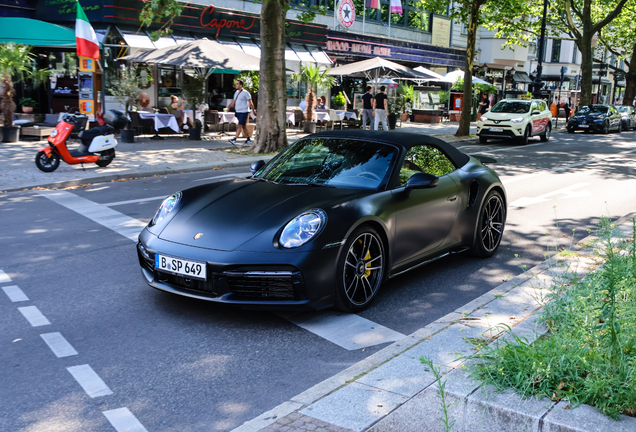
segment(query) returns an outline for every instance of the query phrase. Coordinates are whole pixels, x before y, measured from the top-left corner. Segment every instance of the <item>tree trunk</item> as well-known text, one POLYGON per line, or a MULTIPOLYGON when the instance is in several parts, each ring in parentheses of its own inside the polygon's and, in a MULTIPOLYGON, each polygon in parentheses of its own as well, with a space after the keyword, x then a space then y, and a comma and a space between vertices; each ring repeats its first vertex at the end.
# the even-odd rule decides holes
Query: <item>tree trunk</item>
POLYGON ((592 34, 584 31, 581 39, 576 40, 577 45, 582 54, 581 69, 581 93, 579 106, 584 106, 592 103, 592 88, 593 84, 592 67, 593 63, 592 34))
POLYGON ((470 14, 469 23, 467 31, 467 45, 466 62, 464 72, 463 95, 463 106, 458 129, 454 136, 468 136, 470 133, 470 123, 472 112, 473 95, 472 86, 472 74, 473 62, 475 51, 477 25, 479 10, 481 2, 473 0, 470 4, 470 14))
POLYGON ((628 71, 626 75, 626 83, 625 92, 622 104, 626 106, 633 104, 634 99, 636 96, 636 44, 635 42, 633 49, 628 71))
POLYGON ((285 110, 286 102, 285 31, 285 16, 289 0, 266 0, 262 2, 261 15, 261 28, 260 35, 261 47, 258 118, 257 129, 257 137, 253 150, 257 153, 264 153, 281 150, 287 146, 285 110))

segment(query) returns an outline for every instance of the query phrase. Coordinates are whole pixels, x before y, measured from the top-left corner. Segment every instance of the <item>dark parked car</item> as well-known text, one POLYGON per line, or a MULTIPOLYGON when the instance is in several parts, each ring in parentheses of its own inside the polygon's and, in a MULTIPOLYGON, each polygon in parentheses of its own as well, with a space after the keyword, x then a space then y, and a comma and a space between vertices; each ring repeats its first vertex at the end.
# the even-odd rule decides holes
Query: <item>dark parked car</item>
POLYGON ((622 117, 622 126, 623 130, 636 130, 636 111, 633 106, 617 106, 616 108, 619 113, 622 117))
POLYGON ((405 132, 329 131, 308 136, 288 147, 268 163, 253 163, 251 177, 202 185, 174 193, 161 204, 152 220, 139 236, 138 255, 144 280, 157 289, 193 298, 250 307, 323 309, 335 305, 342 310, 355 312, 366 308, 376 296, 381 285, 388 278, 450 254, 467 251, 478 257, 490 257, 498 250, 503 234, 507 211, 505 190, 495 172, 483 164, 496 160, 482 156, 469 156, 437 138, 405 132))
POLYGON ((569 120, 567 124, 567 129, 569 133, 573 133, 577 130, 583 130, 587 132, 601 132, 607 134, 612 130, 616 130, 617 132, 621 132, 622 126, 622 118, 614 106, 602 105, 588 105, 580 108, 569 120))

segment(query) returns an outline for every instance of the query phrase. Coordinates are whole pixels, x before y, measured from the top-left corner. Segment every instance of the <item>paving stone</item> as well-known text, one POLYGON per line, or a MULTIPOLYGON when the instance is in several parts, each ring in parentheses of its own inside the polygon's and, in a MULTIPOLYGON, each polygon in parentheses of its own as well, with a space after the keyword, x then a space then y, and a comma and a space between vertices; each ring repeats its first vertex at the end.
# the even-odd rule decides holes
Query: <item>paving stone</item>
POLYGON ((405 355, 401 355, 380 366, 357 380, 357 382, 410 397, 415 395, 434 382, 435 378, 433 373, 426 368, 419 360, 405 355))
POLYGON ((457 357, 473 354, 472 347, 465 339, 476 338, 481 337, 482 329, 460 324, 456 324, 435 335, 430 340, 426 340, 402 354, 415 359, 422 357, 427 357, 431 359, 434 365, 443 365, 443 372, 447 372, 451 368, 455 367, 462 363, 457 357))
POLYGON ((557 404, 544 418, 542 432, 632 432, 636 431, 636 418, 624 416, 620 416, 618 421, 613 420, 602 414, 593 407, 586 405, 582 405, 574 409, 567 409, 569 404, 562 401, 557 404))
POLYGON ((301 411, 301 414, 310 416, 334 425, 358 431, 370 425, 387 414, 408 399, 404 396, 374 388, 355 382, 327 396, 301 411))
POLYGON ((481 387, 468 397, 466 406, 465 429, 472 432, 539 432, 539 423, 541 418, 555 403, 545 398, 541 399, 531 398, 523 399, 511 390, 496 394, 493 387, 481 387))

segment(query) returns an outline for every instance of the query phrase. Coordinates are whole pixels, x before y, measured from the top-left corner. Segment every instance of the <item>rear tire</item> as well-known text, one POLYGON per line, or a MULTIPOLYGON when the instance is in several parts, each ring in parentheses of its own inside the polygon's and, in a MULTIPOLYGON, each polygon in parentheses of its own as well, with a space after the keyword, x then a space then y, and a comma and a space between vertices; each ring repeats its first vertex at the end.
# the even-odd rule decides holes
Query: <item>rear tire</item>
POLYGON ((336 281, 335 304, 338 309, 347 312, 355 313, 366 309, 371 303, 380 289, 384 279, 386 263, 385 247, 379 234, 371 226, 361 226, 350 235, 345 245, 337 266, 336 281))
POLYGON ((495 254, 501 242, 505 225, 506 217, 506 210, 503 199, 500 193, 496 191, 490 191, 481 205, 474 235, 474 243, 470 251, 471 255, 482 258, 488 258, 495 254))
POLYGON ((105 167, 109 165, 115 157, 115 152, 113 149, 111 154, 110 152, 109 154, 109 150, 106 151, 104 151, 100 157, 101 158, 96 161, 96 164, 100 167, 105 167))
POLYGON ((551 123, 549 123, 546 125, 546 129, 544 133, 544 134, 541 135, 540 138, 542 142, 546 142, 549 140, 551 132, 551 123))
POLYGON ((35 161, 36 165, 41 171, 46 172, 52 172, 56 170, 59 166, 60 162, 60 157, 56 153, 52 152, 49 158, 44 151, 39 151, 36 156, 35 161))

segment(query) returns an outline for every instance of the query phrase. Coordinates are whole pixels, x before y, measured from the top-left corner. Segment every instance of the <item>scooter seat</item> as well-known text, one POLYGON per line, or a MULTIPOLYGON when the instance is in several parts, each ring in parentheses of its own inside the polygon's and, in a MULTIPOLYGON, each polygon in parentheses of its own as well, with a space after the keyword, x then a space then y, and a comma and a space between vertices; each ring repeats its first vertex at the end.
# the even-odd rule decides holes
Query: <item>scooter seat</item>
POLYGON ((96 127, 86 130, 82 131, 80 139, 83 144, 88 147, 91 143, 94 138, 98 136, 107 135, 111 133, 113 129, 109 126, 105 125, 106 126, 100 126, 96 127))

